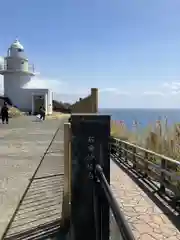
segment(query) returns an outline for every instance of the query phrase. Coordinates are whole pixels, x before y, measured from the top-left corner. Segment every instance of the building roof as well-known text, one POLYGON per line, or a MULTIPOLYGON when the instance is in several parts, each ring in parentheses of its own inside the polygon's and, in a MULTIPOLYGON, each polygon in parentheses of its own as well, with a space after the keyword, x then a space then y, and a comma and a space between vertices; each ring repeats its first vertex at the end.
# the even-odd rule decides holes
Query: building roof
POLYGON ((17 48, 23 50, 24 50, 24 48, 20 42, 19 42, 17 38, 11 45, 10 48, 17 48))

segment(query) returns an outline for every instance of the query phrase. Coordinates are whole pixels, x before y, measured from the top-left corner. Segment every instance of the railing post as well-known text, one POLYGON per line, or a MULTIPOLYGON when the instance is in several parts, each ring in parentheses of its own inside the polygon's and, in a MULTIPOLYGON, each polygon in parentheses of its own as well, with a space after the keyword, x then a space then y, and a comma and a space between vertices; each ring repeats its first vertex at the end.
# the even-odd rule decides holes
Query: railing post
POLYGON ((117 155, 117 139, 115 139, 114 146, 114 153, 116 157, 117 155))
POLYGON ((133 146, 133 157, 132 155, 133 161, 133 168, 136 169, 137 169, 137 163, 136 159, 137 161, 136 156, 136 147, 133 146))
POLYGON ((149 158, 148 152, 145 152, 144 159, 145 157, 144 168, 144 177, 148 177, 148 156, 149 158))
POLYGON ((64 126, 64 190, 63 199, 62 218, 63 224, 70 220, 70 212, 71 194, 71 143, 70 145, 71 139, 71 124, 69 123, 65 123, 64 126))
POLYGON ((122 145, 121 141, 118 141, 118 156, 121 160, 122 156, 122 145))
POLYGON ((127 161, 127 145, 128 144, 124 143, 124 159, 126 163, 127 161))
MULTIPOLYGON (((159 191, 162 193, 165 193, 165 183, 164 185, 165 181, 165 173, 163 172, 161 172, 160 177, 160 187, 159 191)), ((163 170, 167 169, 166 168, 167 163, 165 159, 161 158, 161 169, 163 170)))

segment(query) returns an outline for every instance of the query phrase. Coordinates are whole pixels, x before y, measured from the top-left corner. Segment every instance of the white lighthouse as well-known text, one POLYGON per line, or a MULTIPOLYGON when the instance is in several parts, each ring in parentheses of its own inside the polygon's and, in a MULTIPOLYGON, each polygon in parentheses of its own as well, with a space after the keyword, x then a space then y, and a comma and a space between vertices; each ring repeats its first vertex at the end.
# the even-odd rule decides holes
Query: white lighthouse
POLYGON ((34 67, 33 65, 30 65, 24 51, 24 48, 20 42, 16 39, 11 45, 8 49, 7 55, 4 59, 4 66, 0 70, 0 74, 4 76, 4 96, 9 98, 14 106, 18 107, 20 110, 34 113, 38 112, 39 107, 43 104, 46 110, 46 114, 52 114, 52 92, 48 89, 44 88, 38 89, 39 88, 32 89, 28 88, 28 84, 33 76, 35 76, 34 67))

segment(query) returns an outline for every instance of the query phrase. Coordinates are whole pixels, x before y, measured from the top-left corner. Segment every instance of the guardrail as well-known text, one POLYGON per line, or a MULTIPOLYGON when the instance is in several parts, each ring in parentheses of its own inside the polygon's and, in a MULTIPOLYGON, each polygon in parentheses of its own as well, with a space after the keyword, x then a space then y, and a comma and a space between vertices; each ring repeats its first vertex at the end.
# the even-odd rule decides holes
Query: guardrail
MULTIPOLYGON (((129 226, 126 219, 125 219, 124 215, 121 211, 117 202, 114 196, 113 195, 112 191, 104 174, 103 170, 101 166, 97 164, 95 170, 95 180, 96 178, 95 184, 100 184, 100 186, 103 191, 103 195, 106 199, 107 200, 112 213, 118 227, 119 231, 119 235, 120 239, 127 240, 133 240, 135 239, 129 226)), ((102 201, 101 195, 101 191, 97 191, 94 195, 94 198, 100 198, 102 201)), ((96 227, 96 231, 100 233, 99 229, 101 229, 100 224, 99 225, 97 220, 96 227)), ((96 215, 98 212, 98 205, 96 205, 96 210, 95 208, 96 215)), ((97 240, 102 240, 101 236, 100 234, 98 239, 97 237, 97 240)), ((116 234, 112 232, 111 235, 116 234)), ((99 190, 98 188, 95 189, 99 190)))
POLYGON ((34 65, 33 64, 29 64, 28 62, 27 69, 25 68, 17 68, 12 66, 8 66, 8 64, 4 64, 4 65, 0 67, 0 71, 14 71, 18 72, 21 71, 30 72, 34 73, 35 71, 34 65))
POLYGON ((180 162, 171 158, 165 156, 154 152, 131 143, 115 138, 111 138, 111 153, 116 155, 118 159, 122 162, 126 163, 136 171, 142 174, 144 178, 149 178, 153 181, 155 181, 159 189, 159 192, 164 193, 172 195, 173 200, 178 201, 180 198, 180 162))

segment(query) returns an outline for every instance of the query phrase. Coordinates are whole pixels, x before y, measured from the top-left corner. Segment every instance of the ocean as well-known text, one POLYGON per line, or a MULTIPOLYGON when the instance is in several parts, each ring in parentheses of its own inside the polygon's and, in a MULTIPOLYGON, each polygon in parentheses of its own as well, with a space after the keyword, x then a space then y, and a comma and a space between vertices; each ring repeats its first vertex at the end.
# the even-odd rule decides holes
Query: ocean
POLYGON ((133 121, 137 121, 140 128, 142 127, 142 128, 147 126, 150 124, 155 124, 157 120, 162 120, 166 118, 167 116, 168 124, 168 125, 172 125, 179 122, 180 124, 180 109, 101 109, 98 111, 102 114, 107 114, 111 115, 111 119, 114 120, 120 121, 124 121, 124 122, 128 128, 132 128, 133 122, 133 121))

